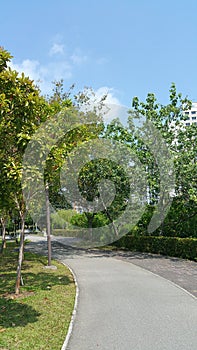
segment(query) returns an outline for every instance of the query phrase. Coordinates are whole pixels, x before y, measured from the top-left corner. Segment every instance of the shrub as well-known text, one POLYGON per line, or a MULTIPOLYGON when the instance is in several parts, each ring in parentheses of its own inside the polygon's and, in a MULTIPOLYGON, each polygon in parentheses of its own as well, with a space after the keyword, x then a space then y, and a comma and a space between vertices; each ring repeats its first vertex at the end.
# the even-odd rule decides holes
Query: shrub
POLYGON ((189 238, 168 237, 158 236, 160 237, 154 236, 137 236, 127 235, 112 244, 117 247, 134 251, 153 253, 171 256, 189 259, 197 261, 197 239, 189 238))

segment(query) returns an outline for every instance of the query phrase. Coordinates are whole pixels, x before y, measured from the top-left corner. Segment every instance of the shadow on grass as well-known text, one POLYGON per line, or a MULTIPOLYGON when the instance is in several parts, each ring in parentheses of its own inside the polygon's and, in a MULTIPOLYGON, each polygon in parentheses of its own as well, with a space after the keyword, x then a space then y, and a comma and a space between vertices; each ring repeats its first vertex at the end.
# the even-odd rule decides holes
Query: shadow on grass
POLYGON ((0 300, 0 326, 3 328, 7 328, 20 326, 25 326, 29 323, 33 323, 37 321, 39 316, 40 316, 40 313, 38 312, 30 306, 27 305, 10 299, 8 299, 1 297, 0 300))
POLYGON ((23 279, 25 284, 25 288, 27 291, 31 290, 45 290, 54 286, 61 285, 67 285, 74 282, 68 277, 61 274, 60 272, 60 275, 53 274, 53 271, 52 273, 40 272, 36 274, 27 272, 29 273, 23 273, 23 279))
MULTIPOLYGON (((12 279, 13 271, 17 269, 18 257, 18 252, 16 251, 14 243, 12 243, 8 245, 8 247, 4 250, 3 254, 0 254, 0 278, 1 282, 0 287, 0 295, 1 293, 3 288, 4 288, 2 284, 2 278, 7 276, 6 275, 7 273, 10 277, 8 280, 8 282, 12 279)), ((22 268, 22 273, 26 270, 28 270, 34 267, 34 263, 40 263, 40 265, 45 266, 46 266, 47 262, 46 258, 32 253, 26 252, 25 251, 24 258, 22 268)), ((13 278, 16 278, 16 274, 15 277, 13 278)))
MULTIPOLYGON (((53 286, 62 285, 67 285, 74 282, 69 278, 70 277, 65 276, 60 272, 59 276, 56 274, 43 272, 35 273, 28 272, 22 271, 22 274, 24 285, 21 290, 21 292, 26 291, 47 290, 53 287, 53 286)), ((14 292, 14 289, 16 277, 16 273, 9 273, 5 274, 0 274, 1 283, 0 284, 0 295, 12 292, 14 292)))

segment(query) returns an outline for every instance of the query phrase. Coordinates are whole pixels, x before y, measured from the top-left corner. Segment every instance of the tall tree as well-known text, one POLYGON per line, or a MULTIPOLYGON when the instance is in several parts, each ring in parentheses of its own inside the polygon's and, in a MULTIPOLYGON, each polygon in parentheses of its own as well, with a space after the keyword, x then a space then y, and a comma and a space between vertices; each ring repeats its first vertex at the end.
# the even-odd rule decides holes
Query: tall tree
MULTIPOLYGON (((81 144, 97 137, 101 132, 103 125, 99 112, 100 104, 98 104, 98 108, 91 110, 91 91, 89 95, 89 90, 85 90, 83 94, 82 92, 71 98, 70 93, 64 94, 62 87, 62 82, 56 82, 53 96, 48 99, 51 117, 42 125, 34 135, 26 150, 25 157, 26 168, 31 167, 31 171, 26 173, 27 190, 33 188, 37 188, 37 192, 38 196, 34 198, 40 207, 40 212, 44 214, 40 216, 40 225, 43 226, 43 217, 47 223, 47 230, 48 246, 50 251, 50 218, 51 204, 58 209, 64 208, 70 210, 74 204, 72 198, 69 200, 62 189, 60 182, 60 176, 65 160, 68 159, 72 162, 72 155, 69 156, 75 148, 80 147, 81 144), (45 185, 43 187, 43 175, 45 185)), ((35 212, 35 203, 33 199, 31 209, 31 213, 35 212)))
MULTIPOLYGON (((148 94, 145 102, 139 101, 138 97, 134 97, 132 103, 132 108, 129 112, 128 125, 126 128, 117 120, 112 121, 107 127, 106 132, 106 137, 114 139, 124 143, 135 151, 142 164, 147 175, 148 186, 147 187, 147 201, 150 207, 148 210, 152 213, 157 206, 158 200, 161 199, 161 179, 157 159, 157 155, 151 151, 151 143, 156 145, 157 139, 151 136, 148 144, 144 140, 148 140, 148 136, 149 130, 147 122, 140 124, 139 120, 150 121, 156 127, 165 143, 174 162, 174 171, 176 179, 175 187, 173 195, 173 201, 172 210, 176 210, 176 215, 168 215, 166 220, 162 219, 162 224, 156 233, 165 234, 167 228, 174 232, 174 227, 179 223, 183 223, 195 216, 197 212, 196 189, 197 178, 196 169, 197 150, 196 147, 196 135, 197 129, 195 125, 185 128, 183 121, 185 118, 184 111, 191 108, 191 101, 187 98, 183 98, 181 94, 177 93, 175 84, 172 83, 169 96, 169 104, 163 105, 158 102, 154 94, 150 93, 148 94)), ((168 186, 167 175, 170 183, 170 175, 168 175, 168 159, 164 158, 166 163, 162 163, 162 157, 159 158, 163 168, 166 168, 166 186, 168 186)), ((150 221, 151 215, 148 215, 150 221)), ((148 225, 147 221, 146 230, 148 225)), ((172 198, 168 200, 172 201, 172 198)))
POLYGON ((24 231, 26 210, 27 210, 21 186, 22 166, 23 155, 26 147, 32 135, 39 126, 42 121, 46 119, 48 111, 48 107, 44 98, 40 97, 40 92, 33 82, 23 74, 21 76, 14 70, 8 67, 8 63, 12 57, 7 51, 0 47, 0 139, 1 157, 0 155, 1 170, 4 180, 4 186, 2 190, 10 199, 15 204, 20 216, 21 222, 21 229, 19 254, 15 292, 18 294, 20 285, 21 275, 21 269, 23 257, 24 245, 24 231))

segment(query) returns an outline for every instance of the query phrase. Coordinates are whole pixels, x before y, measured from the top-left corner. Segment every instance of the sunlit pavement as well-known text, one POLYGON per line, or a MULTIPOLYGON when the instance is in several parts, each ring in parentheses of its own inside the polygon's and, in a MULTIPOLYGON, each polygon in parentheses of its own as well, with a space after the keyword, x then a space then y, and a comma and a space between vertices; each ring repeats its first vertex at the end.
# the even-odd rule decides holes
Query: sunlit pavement
MULTIPOLYGON (((197 338, 197 300, 185 291, 169 281, 139 267, 126 260, 120 260, 102 253, 73 249, 54 244, 52 255, 71 267, 76 276, 79 289, 79 295, 76 316, 72 332, 66 349, 73 350, 93 350, 97 349, 108 350, 154 350, 170 350, 196 350, 197 338)), ((33 243, 31 247, 41 252, 47 243, 42 243, 43 239, 38 243, 33 243)))

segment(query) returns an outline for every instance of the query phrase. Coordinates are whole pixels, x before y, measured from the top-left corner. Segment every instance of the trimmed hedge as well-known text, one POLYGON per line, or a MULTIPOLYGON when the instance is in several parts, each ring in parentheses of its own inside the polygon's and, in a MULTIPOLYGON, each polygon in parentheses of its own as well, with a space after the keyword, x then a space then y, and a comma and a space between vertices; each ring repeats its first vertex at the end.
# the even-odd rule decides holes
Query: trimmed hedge
POLYGON ((136 236, 126 235, 119 240, 113 243, 116 247, 130 250, 135 251, 145 252, 177 257, 184 258, 197 261, 197 239, 189 238, 168 237, 158 236, 136 236))

